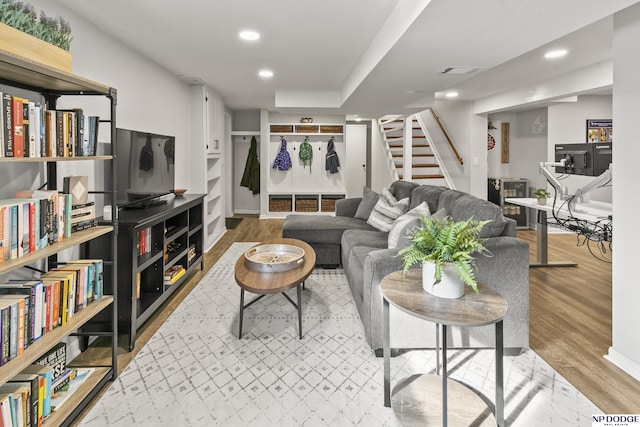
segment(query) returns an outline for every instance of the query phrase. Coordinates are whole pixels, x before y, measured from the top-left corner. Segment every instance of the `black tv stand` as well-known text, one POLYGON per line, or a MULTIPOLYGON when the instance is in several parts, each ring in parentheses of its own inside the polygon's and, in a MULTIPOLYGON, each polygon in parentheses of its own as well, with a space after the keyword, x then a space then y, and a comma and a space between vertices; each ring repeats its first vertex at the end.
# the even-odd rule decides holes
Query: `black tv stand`
POLYGON ((144 209, 153 207, 167 203, 167 199, 154 199, 150 200, 133 202, 124 206, 123 207, 127 209, 144 209))

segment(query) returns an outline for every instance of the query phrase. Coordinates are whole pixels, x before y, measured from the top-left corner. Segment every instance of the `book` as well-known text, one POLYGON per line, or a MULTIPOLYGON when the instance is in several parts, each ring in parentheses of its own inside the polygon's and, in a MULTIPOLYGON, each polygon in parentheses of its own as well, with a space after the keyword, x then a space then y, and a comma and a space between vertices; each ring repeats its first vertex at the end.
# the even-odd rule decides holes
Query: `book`
POLYGON ((5 260, 18 258, 18 244, 19 240, 18 229, 18 204, 2 201, 0 201, 0 205, 6 208, 9 212, 7 215, 5 212, 5 219, 8 215, 9 221, 9 226, 5 223, 4 230, 9 232, 8 237, 4 235, 3 244, 5 260))
MULTIPOLYGON (((12 306, 12 314, 11 322, 16 322, 15 327, 12 323, 11 327, 11 339, 15 339, 16 352, 15 357, 21 355, 28 345, 29 336, 28 332, 30 320, 30 295, 8 294, 2 294, 0 297, 0 305, 9 302, 15 303, 16 314, 14 319, 14 306, 12 306), (15 338, 13 334, 14 329, 16 329, 15 338)), ((10 349, 14 343, 10 341, 10 349)))
POLYGON ((6 382, 8 384, 26 385, 29 389, 29 402, 31 407, 27 414, 27 417, 30 421, 29 426, 34 427, 38 427, 38 402, 39 380, 38 374, 21 373, 23 372, 17 374, 6 382))
POLYGON ((164 282, 165 285, 170 285, 174 283, 178 280, 183 276, 185 275, 186 271, 185 269, 180 269, 179 272, 174 275, 169 279, 165 279, 164 282))
POLYGON ((17 357, 18 353, 18 301, 14 299, 4 299, 0 298, 0 311, 2 314, 2 329, 3 359, 2 361, 3 365, 17 357), (9 354, 5 354, 7 348, 9 354))
POLYGON ((10 255, 10 243, 11 221, 11 212, 9 206, 0 205, 0 264, 9 259, 10 255))
POLYGON ((23 280, 13 279, 4 283, 0 283, 0 295, 8 294, 13 295, 25 295, 29 296, 29 318, 26 323, 28 329, 26 334, 27 338, 27 345, 37 340, 42 336, 43 322, 43 318, 45 298, 42 280, 23 280))
POLYGON ((74 205, 79 205, 84 204, 88 202, 88 176, 85 175, 81 176, 67 176, 63 178, 63 193, 72 195, 72 210, 74 205))
POLYGON ((31 387, 26 383, 6 383, 1 385, 0 386, 0 394, 9 394, 13 396, 14 405, 11 407, 14 412, 13 416, 16 421, 15 426, 30 426, 32 422, 31 417, 31 400, 30 396, 31 392, 31 387))
POLYGON ((45 127, 45 155, 48 157, 57 157, 57 144, 56 121, 56 112, 53 110, 46 110, 44 115, 45 127))
POLYGON ((39 134, 39 124, 37 124, 35 115, 36 113, 35 102, 26 100, 24 100, 24 110, 25 112, 23 120, 23 124, 25 131, 25 157, 37 157, 36 150, 36 134, 39 134))
POLYGON ((4 157, 14 157, 13 134, 12 100, 12 96, 6 93, 2 93, 1 103, 2 101, 2 122, 3 152, 4 157))
POLYGON ((84 382, 95 370, 94 368, 77 368, 74 369, 68 385, 68 390, 64 393, 62 393, 52 398, 50 403, 50 407, 52 411, 58 411, 64 404, 76 391, 84 382))
POLYGON ((84 230, 90 228, 98 226, 98 224, 97 219, 93 218, 94 219, 88 219, 75 223, 71 225, 71 233, 72 233, 84 230))
POLYGON ((44 228, 42 231, 45 235, 40 235, 41 243, 45 246, 55 243, 57 241, 58 223, 58 208, 58 190, 21 190, 15 192, 15 198, 21 198, 44 199, 49 201, 43 205, 41 202, 40 217, 41 228, 44 224, 44 228), (47 244, 43 244, 46 236, 47 244), (41 208, 44 206, 46 207, 45 211, 41 208))
POLYGON ((51 371, 52 381, 54 381, 66 371, 66 359, 67 355, 66 350, 66 345, 64 342, 60 342, 52 348, 41 356, 41 357, 34 361, 34 364, 48 366, 53 370, 51 371))
POLYGON ((66 271, 52 270, 41 275, 41 280, 46 283, 52 280, 60 280, 60 285, 63 295, 61 299, 62 303, 61 311, 62 323, 63 325, 74 316, 73 315, 77 310, 75 306, 76 302, 75 276, 72 272, 66 271), (66 293, 66 300, 63 298, 66 293), (65 303, 66 305, 66 311, 65 308, 65 303))
POLYGON ((182 271, 184 271, 184 267, 181 265, 177 264, 172 266, 171 266, 165 270, 164 275, 164 279, 166 280, 170 280, 182 271))
POLYGON ((6 393, 0 395, 0 416, 4 424, 2 425, 13 426, 13 417, 11 407, 11 399, 10 394, 6 393))
POLYGON ((38 399, 38 411, 39 425, 41 425, 45 418, 48 417, 51 412, 51 401, 52 379, 52 370, 50 366, 32 364, 22 370, 22 374, 37 374, 39 378, 38 399))
POLYGON ((17 97, 13 96, 12 99, 12 110, 13 132, 13 157, 24 157, 24 145, 23 122, 23 103, 22 98, 17 97))

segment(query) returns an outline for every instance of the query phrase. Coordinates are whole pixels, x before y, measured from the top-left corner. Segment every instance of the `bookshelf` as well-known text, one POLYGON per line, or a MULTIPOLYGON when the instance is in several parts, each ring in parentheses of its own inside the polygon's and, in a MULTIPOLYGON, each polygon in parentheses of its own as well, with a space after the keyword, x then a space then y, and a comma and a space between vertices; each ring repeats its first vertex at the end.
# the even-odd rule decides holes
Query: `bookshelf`
MULTIPOLYGON (((85 338, 100 336, 108 339, 111 352, 110 364, 98 368, 70 398, 67 406, 47 417, 47 425, 69 425, 104 385, 117 377, 117 288, 105 280, 105 295, 74 314, 65 325, 57 326, 32 343, 20 354, 0 367, 0 385, 4 383, 68 336, 79 336, 85 338), (106 318, 93 332, 84 328, 99 316, 106 318)), ((115 144, 115 123, 117 92, 114 88, 75 75, 26 60, 0 49, 0 83, 7 87, 6 92, 11 93, 12 88, 38 93, 47 109, 54 110, 59 98, 68 95, 102 97, 109 105, 109 117, 100 120, 110 127, 111 145, 115 144)), ((38 277, 37 270, 46 271, 59 265, 58 254, 62 251, 77 248, 82 255, 94 239, 107 239, 114 250, 104 253, 104 269, 117 275, 117 268, 115 263, 117 243, 117 217, 101 226, 74 233, 69 237, 32 252, 0 263, 0 276, 10 277, 13 272, 24 267, 35 268, 34 279, 38 277)), ((114 168, 112 155, 81 157, 0 157, 0 168, 9 166, 13 168, 29 164, 43 164, 45 168, 37 173, 46 183, 46 190, 57 190, 58 175, 57 164, 63 162, 84 162, 103 163, 105 168, 114 168)), ((97 189, 93 192, 103 194, 106 202, 115 207, 115 193, 106 189, 101 190, 97 189)), ((0 189, 0 198, 9 198, 13 196, 8 185, 4 184, 0 189)), ((116 188, 113 181, 110 188, 116 188)), ((75 361, 67 361, 70 366, 75 361)))
MULTIPOLYGON (((186 194, 180 197, 171 196, 167 203, 142 209, 120 209, 119 214, 118 263, 119 267, 117 279, 118 295, 119 330, 124 335, 128 335, 129 350, 134 350, 138 328, 151 317, 197 268, 204 269, 204 227, 203 222, 205 195, 186 194), (174 265, 181 265, 187 272, 171 285, 165 285, 163 278, 165 270, 174 265), (195 255, 190 256, 189 250, 193 246, 195 255)), ((108 242, 100 238, 89 242, 89 257, 100 258, 104 251, 110 250, 108 242)))

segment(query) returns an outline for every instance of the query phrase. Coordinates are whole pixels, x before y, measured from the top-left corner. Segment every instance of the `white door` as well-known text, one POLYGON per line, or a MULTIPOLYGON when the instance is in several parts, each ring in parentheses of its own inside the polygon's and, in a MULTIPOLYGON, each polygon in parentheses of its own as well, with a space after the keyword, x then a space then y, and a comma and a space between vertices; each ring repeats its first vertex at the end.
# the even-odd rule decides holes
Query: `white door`
POLYGON ((361 197, 363 193, 363 188, 366 183, 366 148, 367 128, 366 124, 347 124, 345 131, 345 160, 346 166, 344 169, 346 172, 346 197, 361 197))

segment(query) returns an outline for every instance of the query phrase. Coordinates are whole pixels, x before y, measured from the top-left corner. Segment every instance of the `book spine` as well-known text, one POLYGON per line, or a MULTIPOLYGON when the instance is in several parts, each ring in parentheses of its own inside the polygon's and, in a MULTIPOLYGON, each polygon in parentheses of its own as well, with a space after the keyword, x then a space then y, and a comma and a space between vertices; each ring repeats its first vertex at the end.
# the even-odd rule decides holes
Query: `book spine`
POLYGON ((52 285, 52 308, 51 321, 52 329, 59 325, 60 311, 60 285, 59 281, 54 281, 52 285))
POLYGON ((64 134, 65 129, 64 122, 64 111, 55 111, 56 119, 56 153, 57 157, 65 157, 64 134))
POLYGON ((25 348, 25 300, 21 299, 16 303, 17 309, 17 320, 16 318, 17 326, 17 356, 21 355, 25 348))
POLYGON ((10 329, 11 307, 3 307, 0 314, 2 325, 1 324, 2 339, 2 365, 6 364, 9 360, 10 350, 10 329))
POLYGON ((23 122, 23 103, 21 98, 16 97, 12 97, 12 106, 13 128, 13 151, 14 157, 24 157, 24 145, 23 122))
POLYGON ((10 231, 11 227, 10 220, 10 206, 0 206, 0 263, 8 260, 10 256, 10 231))
POLYGON ((4 140, 4 157, 14 157, 13 134, 12 100, 11 95, 4 93, 2 97, 2 103, 3 129, 2 129, 4 140))
POLYGON ((103 295, 104 284, 103 271, 103 260, 98 260, 95 265, 96 269, 95 273, 96 281, 96 285, 94 289, 94 299, 101 299, 103 295))
POLYGON ((18 205, 11 205, 11 224, 10 247, 10 258, 14 259, 18 257, 19 236, 18 213, 18 205))
POLYGON ((30 133, 29 110, 29 101, 26 99, 22 99, 23 122, 22 125, 23 131, 24 149, 23 153, 24 157, 30 157, 30 133))
POLYGON ((71 214, 72 198, 72 194, 65 194, 64 217, 64 237, 69 238, 71 234, 71 214))
POLYGON ((10 315, 9 324, 10 328, 9 347, 9 360, 12 360, 16 358, 18 354, 18 306, 17 302, 10 305, 10 315))
POLYGON ((57 143, 56 139, 57 135, 56 130, 56 116, 55 111, 51 110, 45 110, 45 119, 46 123, 45 128, 45 136, 46 142, 45 151, 47 157, 57 157, 57 143))
POLYGON ((45 334, 51 331, 51 321, 52 303, 52 299, 51 284, 45 284, 45 316, 44 320, 45 328, 45 334))
POLYGON ((37 157, 37 145, 39 142, 38 136, 40 131, 39 127, 39 123, 36 122, 36 109, 35 103, 31 101, 27 101, 27 114, 29 125, 28 137, 29 139, 29 157, 37 157))

